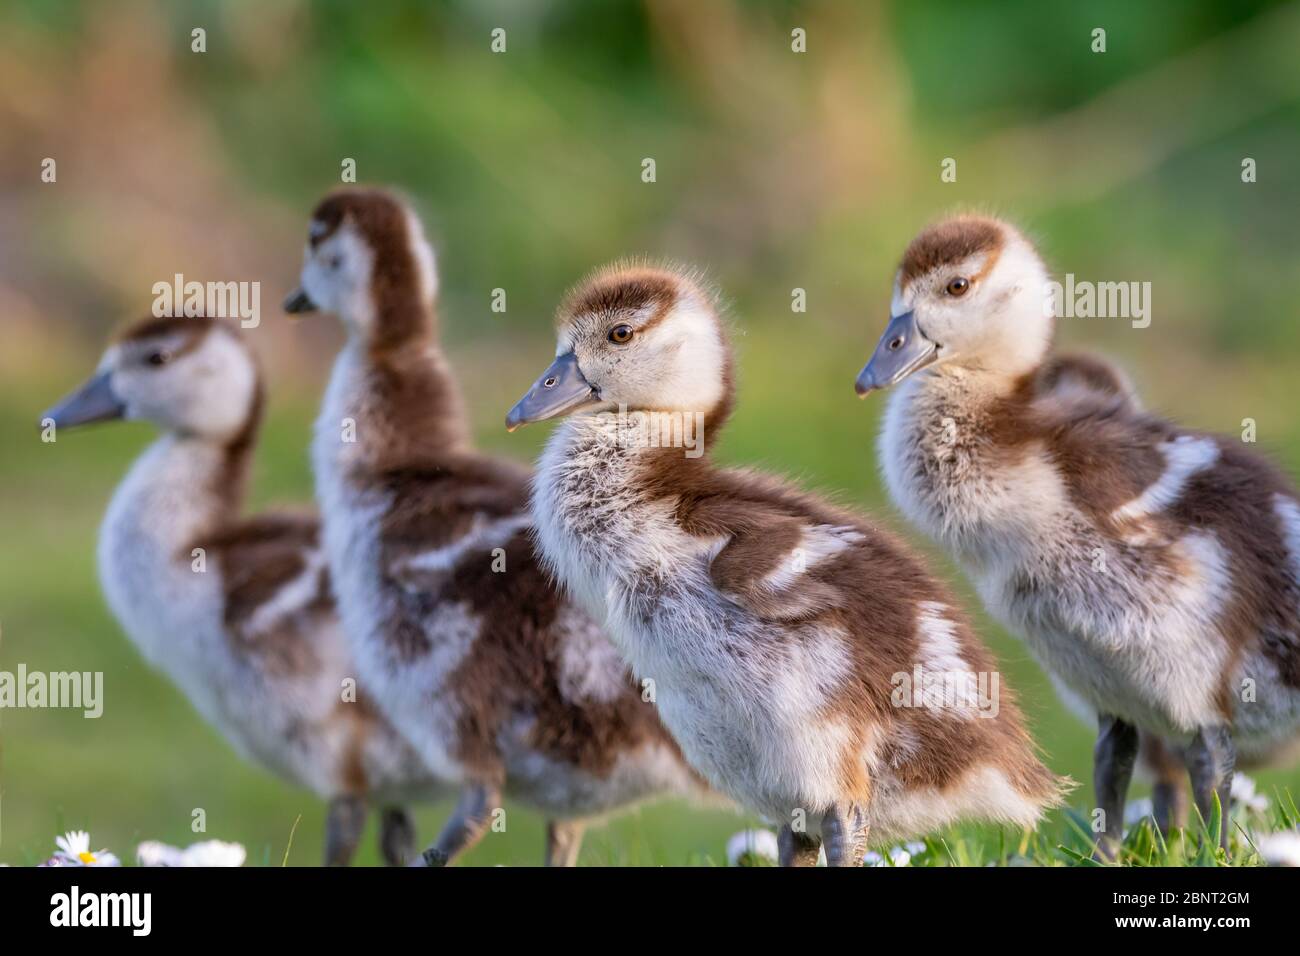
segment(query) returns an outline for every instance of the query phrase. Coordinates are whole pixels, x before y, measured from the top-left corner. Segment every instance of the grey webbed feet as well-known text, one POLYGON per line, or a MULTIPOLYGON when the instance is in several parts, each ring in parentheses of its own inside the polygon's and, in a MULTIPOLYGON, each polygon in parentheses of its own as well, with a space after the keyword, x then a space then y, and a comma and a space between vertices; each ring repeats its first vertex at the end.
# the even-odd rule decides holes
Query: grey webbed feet
POLYGON ((449 865, 456 857, 476 844, 489 827, 493 811, 500 804, 499 791, 496 787, 485 784, 473 784, 465 787, 462 791, 455 809, 432 846, 424 851, 421 858, 426 867, 443 867, 449 865))

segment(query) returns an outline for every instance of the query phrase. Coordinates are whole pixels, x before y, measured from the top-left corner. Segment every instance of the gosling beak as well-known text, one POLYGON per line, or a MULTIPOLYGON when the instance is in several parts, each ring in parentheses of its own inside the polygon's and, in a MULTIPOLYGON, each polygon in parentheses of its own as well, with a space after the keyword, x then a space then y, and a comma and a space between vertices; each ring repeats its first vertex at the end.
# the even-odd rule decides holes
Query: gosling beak
POLYGON ((864 397, 872 391, 894 385, 937 359, 939 346, 925 337, 918 325, 913 311, 909 311, 892 317, 871 358, 856 379, 855 389, 859 397, 864 397))
POLYGON ((290 293, 285 299, 283 305, 284 311, 291 314, 297 314, 317 311, 317 307, 304 290, 300 287, 290 293))
POLYGON ((101 421, 119 419, 125 415, 125 405, 112 390, 110 372, 99 372, 74 392, 40 415, 42 424, 47 420, 52 420, 56 428, 72 427, 101 421))
POLYGON ((509 412, 506 419, 506 429, 512 432, 523 425, 548 419, 565 413, 590 403, 597 391, 583 376, 574 353, 570 352, 558 357, 509 412))

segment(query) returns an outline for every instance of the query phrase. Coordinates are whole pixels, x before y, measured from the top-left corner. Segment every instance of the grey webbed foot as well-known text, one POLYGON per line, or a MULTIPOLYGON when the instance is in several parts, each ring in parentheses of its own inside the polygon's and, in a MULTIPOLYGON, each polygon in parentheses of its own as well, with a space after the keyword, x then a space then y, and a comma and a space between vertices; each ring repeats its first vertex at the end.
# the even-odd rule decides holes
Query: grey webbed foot
POLYGON ((451 816, 436 840, 422 855, 423 865, 431 867, 443 867, 449 865, 456 857, 476 844, 490 825, 492 812, 499 804, 499 792, 496 787, 484 784, 475 784, 465 787, 451 816))

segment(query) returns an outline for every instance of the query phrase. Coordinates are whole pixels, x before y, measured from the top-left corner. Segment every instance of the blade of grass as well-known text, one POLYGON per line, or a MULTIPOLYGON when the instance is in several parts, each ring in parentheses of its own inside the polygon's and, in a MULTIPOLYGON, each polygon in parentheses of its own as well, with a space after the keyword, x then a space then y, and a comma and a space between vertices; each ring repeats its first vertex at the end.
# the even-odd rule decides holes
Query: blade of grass
POLYGON ((291 828, 287 844, 283 856, 281 864, 282 868, 287 867, 287 863, 292 846, 297 827, 301 819, 301 812, 296 818, 291 828))

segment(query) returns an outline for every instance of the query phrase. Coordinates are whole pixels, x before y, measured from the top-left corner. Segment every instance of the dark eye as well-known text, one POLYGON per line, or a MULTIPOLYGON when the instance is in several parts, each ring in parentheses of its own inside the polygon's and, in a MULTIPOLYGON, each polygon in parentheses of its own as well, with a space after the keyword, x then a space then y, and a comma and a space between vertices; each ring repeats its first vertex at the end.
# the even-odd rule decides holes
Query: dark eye
POLYGON ((609 341, 618 344, 625 344, 632 339, 634 332, 633 328, 627 324, 620 324, 611 329, 608 336, 609 341))
POLYGON ((963 296, 968 291, 970 284, 969 280, 964 277, 957 277, 950 280, 946 287, 947 294, 956 297, 963 296))
POLYGON ((326 263, 327 267, 331 270, 335 270, 339 269, 342 263, 342 257, 338 255, 334 255, 327 258, 326 263))
POLYGON ((149 365, 154 366, 161 366, 167 363, 171 357, 169 353, 160 350, 152 352, 148 355, 146 360, 149 365))

